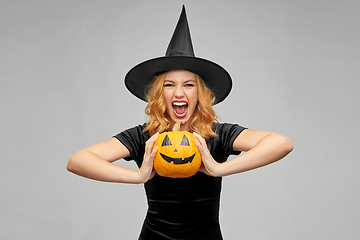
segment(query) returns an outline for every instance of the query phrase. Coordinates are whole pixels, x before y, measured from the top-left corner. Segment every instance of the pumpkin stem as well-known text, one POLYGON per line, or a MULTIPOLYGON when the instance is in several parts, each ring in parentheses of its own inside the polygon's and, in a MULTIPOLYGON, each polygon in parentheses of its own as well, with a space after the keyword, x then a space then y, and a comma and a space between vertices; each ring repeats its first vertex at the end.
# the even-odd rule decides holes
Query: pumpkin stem
POLYGON ((183 121, 179 121, 175 123, 172 129, 173 132, 180 131, 180 127, 182 123, 183 124, 185 123, 183 121))

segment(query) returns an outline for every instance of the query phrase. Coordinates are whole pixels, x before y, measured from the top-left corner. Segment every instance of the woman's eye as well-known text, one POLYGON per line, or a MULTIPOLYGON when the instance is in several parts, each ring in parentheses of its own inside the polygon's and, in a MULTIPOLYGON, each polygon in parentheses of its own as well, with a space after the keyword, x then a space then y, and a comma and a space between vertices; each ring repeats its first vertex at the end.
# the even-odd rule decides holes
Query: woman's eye
POLYGON ((173 87, 175 85, 171 84, 165 84, 164 87, 173 87))
POLYGON ((193 87, 195 85, 193 84, 186 84, 185 87, 193 87))

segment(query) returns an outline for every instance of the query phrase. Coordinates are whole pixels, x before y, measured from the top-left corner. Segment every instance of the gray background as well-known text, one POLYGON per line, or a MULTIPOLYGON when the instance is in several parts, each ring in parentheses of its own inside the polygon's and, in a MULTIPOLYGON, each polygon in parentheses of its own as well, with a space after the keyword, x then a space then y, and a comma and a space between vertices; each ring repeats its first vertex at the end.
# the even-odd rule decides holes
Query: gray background
MULTIPOLYGON (((276 131, 290 138, 295 150, 281 162, 259 169, 224 178, 221 211, 221 223, 225 239, 325 239, 360 239, 360 202, 358 169, 360 165, 358 156, 360 111, 359 92, 359 1, 305 0, 177 1, 93 1, 0 0, 0 54, 1 158, 0 239, 137 239, 146 210, 146 203, 143 186, 97 182, 76 176, 66 171, 66 164, 71 155, 83 147, 104 140, 129 127, 143 122, 145 103, 135 98, 125 89, 123 78, 129 69, 143 60, 163 56, 179 16, 183 3, 186 7, 196 55, 219 63, 229 71, 233 78, 234 83, 231 95, 215 108, 224 122, 238 123, 252 129, 276 131)), ((135 168, 135 163, 118 162, 123 166, 135 168)))

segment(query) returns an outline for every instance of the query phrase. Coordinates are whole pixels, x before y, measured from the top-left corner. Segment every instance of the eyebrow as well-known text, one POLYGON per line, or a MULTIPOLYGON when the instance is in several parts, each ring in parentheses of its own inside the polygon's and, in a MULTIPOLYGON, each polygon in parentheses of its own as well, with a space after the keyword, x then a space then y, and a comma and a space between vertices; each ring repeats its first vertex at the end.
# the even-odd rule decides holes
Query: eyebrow
POLYGON ((185 83, 192 82, 196 83, 196 81, 192 79, 188 80, 186 80, 185 83))
MULTIPOLYGON (((192 82, 196 83, 196 80, 190 79, 189 80, 185 80, 184 83, 192 82)), ((165 79, 164 82, 174 82, 176 81, 172 80, 165 79)))

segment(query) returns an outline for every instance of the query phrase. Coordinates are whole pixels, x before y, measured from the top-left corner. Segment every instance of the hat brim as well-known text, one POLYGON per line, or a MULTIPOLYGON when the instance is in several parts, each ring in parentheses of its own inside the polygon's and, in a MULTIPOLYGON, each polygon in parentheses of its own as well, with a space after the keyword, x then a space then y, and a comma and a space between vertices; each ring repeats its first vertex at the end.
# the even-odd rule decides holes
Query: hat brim
POLYGON ((166 56, 148 60, 137 65, 130 70, 125 77, 125 85, 131 93, 142 100, 146 101, 146 89, 149 83, 159 74, 170 70, 181 69, 187 70, 200 76, 204 81, 207 87, 214 93, 216 97, 214 105, 223 101, 230 93, 232 86, 232 81, 230 75, 224 68, 217 64, 208 60, 196 57, 180 56, 166 56))

